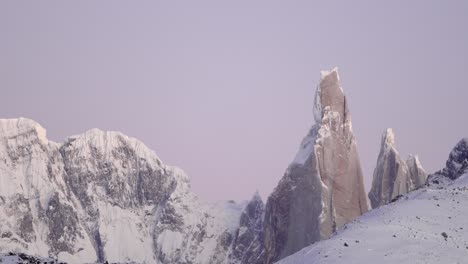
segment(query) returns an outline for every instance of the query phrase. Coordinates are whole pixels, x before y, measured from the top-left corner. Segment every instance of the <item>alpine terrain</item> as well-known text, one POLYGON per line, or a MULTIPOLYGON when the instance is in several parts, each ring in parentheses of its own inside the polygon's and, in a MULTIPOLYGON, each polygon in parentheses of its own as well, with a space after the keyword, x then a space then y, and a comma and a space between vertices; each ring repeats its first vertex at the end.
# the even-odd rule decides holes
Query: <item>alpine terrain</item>
POLYGON ((45 129, 31 119, 0 119, 0 253, 19 252, 31 255, 57 257, 59 261, 75 263, 112 262, 167 263, 231 263, 242 262, 251 244, 258 238, 258 223, 263 211, 263 204, 257 194, 250 202, 240 204, 229 202, 212 205, 201 204, 191 191, 189 179, 182 170, 164 164, 155 154, 139 141, 116 132, 106 132, 94 129, 80 135, 70 137, 64 143, 56 143, 47 139, 45 129))
POLYGON ((319 242, 305 248, 293 255, 278 262, 280 264, 341 263, 380 263, 385 264, 402 263, 467 263, 468 249, 468 208, 467 204, 468 196, 468 139, 463 139, 456 146, 450 154, 445 168, 429 176, 427 183, 424 187, 404 195, 394 202, 378 207, 339 229, 337 233, 328 240, 319 242))
POLYGON ((29 118, 0 119, 0 263, 27 262, 114 263, 201 264, 271 264, 276 262, 285 264, 316 263, 369 263, 378 261, 384 263, 462 263, 468 254, 468 206, 468 139, 461 140, 451 153, 444 169, 427 177, 417 156, 411 156, 404 162, 396 149, 393 131, 389 128, 384 133, 369 197, 373 210, 369 212, 356 140, 353 133, 348 101, 343 90, 337 68, 323 72, 315 94, 313 113, 315 123, 302 141, 297 154, 265 204, 256 192, 249 201, 239 202, 230 201, 211 204, 202 203, 191 190, 189 178, 181 169, 164 164, 158 156, 141 142, 118 132, 109 132, 93 129, 59 143, 49 140, 43 127, 29 118))

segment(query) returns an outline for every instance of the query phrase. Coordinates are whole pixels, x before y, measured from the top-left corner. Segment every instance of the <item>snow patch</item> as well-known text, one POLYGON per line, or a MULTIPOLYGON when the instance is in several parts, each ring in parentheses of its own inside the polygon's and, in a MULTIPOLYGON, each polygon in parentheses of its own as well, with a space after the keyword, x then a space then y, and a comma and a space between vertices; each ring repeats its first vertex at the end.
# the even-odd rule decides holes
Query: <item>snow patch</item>
POLYGON ((321 80, 322 80, 329 75, 333 73, 336 73, 339 81, 338 67, 336 66, 334 67, 330 70, 324 70, 320 71, 321 75, 321 80))

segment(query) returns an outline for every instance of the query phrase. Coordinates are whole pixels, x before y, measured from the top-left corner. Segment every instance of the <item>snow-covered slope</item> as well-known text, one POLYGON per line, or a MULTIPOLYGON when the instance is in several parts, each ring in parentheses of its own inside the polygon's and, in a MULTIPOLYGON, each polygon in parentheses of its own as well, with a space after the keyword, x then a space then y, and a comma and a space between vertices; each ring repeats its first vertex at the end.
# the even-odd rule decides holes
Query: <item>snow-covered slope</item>
POLYGON ((373 210, 347 225, 329 240, 318 242, 279 262, 281 264, 343 263, 349 264, 374 263, 388 264, 401 263, 468 263, 468 173, 452 183, 442 186, 435 186, 414 191, 395 202, 373 210))
POLYGON ((452 151, 447 162, 447 167, 434 175, 429 176, 427 186, 409 193, 392 203, 381 206, 365 214, 342 228, 332 237, 328 240, 318 242, 305 248, 293 255, 278 262, 283 264, 340 263, 380 263, 385 264, 402 263, 468 263, 468 165, 468 144, 468 140, 464 139, 452 151))
MULTIPOLYGON (((122 262, 132 261, 140 263, 236 263, 245 256, 241 253, 232 254, 232 250, 239 247, 238 237, 241 217, 249 209, 246 203, 225 202, 212 205, 200 203, 196 195, 191 192, 189 178, 182 170, 163 164, 156 154, 139 141, 117 132, 106 132, 96 129, 68 138, 62 145, 47 140, 45 129, 31 119, 0 119, 0 253, 17 252, 46 257, 56 257, 61 261, 76 263, 101 261, 122 262)), ((241 232, 256 232, 254 225, 244 225, 241 232)))
POLYGON ((45 135, 45 129, 33 121, 26 119, 0 120, 0 253, 10 251, 28 253, 42 256, 59 255, 62 260, 73 262, 81 261, 90 262, 96 260, 96 253, 93 248, 88 234, 80 223, 73 199, 68 194, 68 188, 64 180, 65 172, 63 163, 58 144, 48 141, 45 135))

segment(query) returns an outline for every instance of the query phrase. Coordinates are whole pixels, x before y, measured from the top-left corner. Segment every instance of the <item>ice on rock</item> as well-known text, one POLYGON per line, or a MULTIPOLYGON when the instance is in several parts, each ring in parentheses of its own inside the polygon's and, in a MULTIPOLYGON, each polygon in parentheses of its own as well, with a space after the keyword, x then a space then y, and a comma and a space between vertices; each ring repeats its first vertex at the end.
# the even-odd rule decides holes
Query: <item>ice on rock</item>
POLYGON ((386 147, 387 146, 392 146, 392 148, 395 144, 395 136, 392 128, 387 128, 385 132, 383 133, 382 137, 385 142, 386 147))
POLYGON ((0 119, 0 235, 0 250, 5 251, 17 251, 34 255, 48 256, 51 254, 57 256, 62 252, 70 253, 60 260, 70 262, 84 261, 88 262, 96 260, 96 255, 89 238, 84 228, 79 221, 78 211, 74 206, 74 200, 68 196, 68 188, 64 180, 65 171, 62 158, 57 144, 47 141, 46 132, 38 123, 21 117, 20 119, 0 119))
MULTIPOLYGON (((231 254, 238 242, 234 241, 240 225, 241 216, 246 204, 224 203, 214 205, 202 204, 191 191, 189 178, 181 169, 163 164, 156 154, 141 142, 118 132, 110 132, 92 129, 82 134, 69 137, 65 142, 60 144, 47 140, 45 129, 32 120, 22 118, 18 119, 0 119, 0 253, 12 251, 41 256, 53 256, 68 263, 119 262, 158 263, 235 263, 244 257, 242 251, 235 256, 231 254)), ((244 225, 247 233, 258 226, 244 225)))

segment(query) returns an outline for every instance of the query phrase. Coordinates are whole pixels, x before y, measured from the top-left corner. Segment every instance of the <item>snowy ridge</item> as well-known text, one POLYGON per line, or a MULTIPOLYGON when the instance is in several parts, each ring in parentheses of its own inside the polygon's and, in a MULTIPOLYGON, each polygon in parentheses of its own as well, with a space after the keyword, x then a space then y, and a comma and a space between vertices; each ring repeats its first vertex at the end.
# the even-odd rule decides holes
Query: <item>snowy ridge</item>
POLYGON ((308 134, 302 141, 298 151, 293 161, 293 163, 300 164, 304 164, 313 152, 314 151, 315 143, 317 139, 317 126, 314 125, 310 130, 308 134))
POLYGON ((93 129, 82 134, 69 137, 63 144, 48 141, 45 129, 31 119, 0 119, 0 253, 17 252, 40 256, 57 258, 61 261, 72 263, 94 262, 98 261, 150 263, 236 263, 243 255, 232 256, 231 251, 241 243, 236 241, 241 216, 247 203, 226 202, 213 205, 201 204, 195 194, 191 192, 189 178, 180 168, 164 165, 156 154, 139 141, 117 132, 109 132, 93 129))

